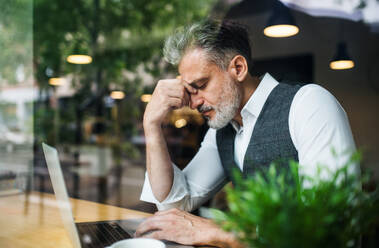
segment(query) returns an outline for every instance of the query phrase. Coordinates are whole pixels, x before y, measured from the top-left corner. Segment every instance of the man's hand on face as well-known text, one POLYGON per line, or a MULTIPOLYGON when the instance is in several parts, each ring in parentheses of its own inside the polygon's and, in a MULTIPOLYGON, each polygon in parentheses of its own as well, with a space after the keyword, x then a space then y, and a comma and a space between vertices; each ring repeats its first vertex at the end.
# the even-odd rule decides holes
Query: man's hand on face
POLYGON ((217 225, 210 220, 193 215, 187 212, 176 209, 169 209, 171 210, 157 212, 141 224, 136 231, 136 236, 141 237, 152 238, 171 241, 187 245, 205 245, 213 243, 213 239, 221 230, 217 225))
POLYGON ((145 110, 144 119, 144 125, 160 125, 170 110, 175 109, 181 108, 189 105, 190 101, 190 94, 194 94, 197 90, 188 84, 182 81, 179 75, 179 77, 175 79, 170 79, 160 80, 157 85, 152 95, 152 97, 145 110))

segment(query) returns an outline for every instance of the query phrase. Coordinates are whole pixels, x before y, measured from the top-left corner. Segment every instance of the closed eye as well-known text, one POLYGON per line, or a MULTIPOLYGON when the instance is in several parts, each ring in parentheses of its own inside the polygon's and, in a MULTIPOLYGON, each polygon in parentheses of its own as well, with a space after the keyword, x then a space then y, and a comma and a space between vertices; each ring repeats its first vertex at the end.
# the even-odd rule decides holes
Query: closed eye
POLYGON ((208 80, 205 81, 205 80, 202 82, 200 82, 194 85, 194 88, 199 89, 199 90, 203 89, 207 86, 208 82, 208 80))
POLYGON ((204 89, 206 87, 207 83, 203 83, 202 85, 198 86, 197 85, 197 89, 204 89))
POLYGON ((196 89, 200 89, 200 90, 205 88, 206 87, 209 80, 209 78, 202 78, 198 80, 196 80, 193 82, 188 84, 190 85, 194 88, 196 89))

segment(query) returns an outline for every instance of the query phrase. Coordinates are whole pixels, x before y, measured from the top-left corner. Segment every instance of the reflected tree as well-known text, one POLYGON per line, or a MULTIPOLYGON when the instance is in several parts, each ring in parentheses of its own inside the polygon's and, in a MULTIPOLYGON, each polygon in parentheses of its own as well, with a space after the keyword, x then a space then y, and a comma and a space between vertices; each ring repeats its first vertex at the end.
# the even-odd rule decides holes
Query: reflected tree
MULTIPOLYGON (((67 127, 79 125, 80 119, 85 115, 94 116, 96 121, 95 131, 100 133, 108 130, 105 122, 100 121, 110 119, 105 110, 104 99, 111 89, 118 89, 126 92, 126 97, 118 103, 121 129, 123 136, 132 136, 136 121, 141 116, 140 105, 136 104, 143 89, 143 80, 136 71, 143 71, 156 79, 166 69, 161 62, 161 50, 164 39, 174 28, 206 17, 215 0, 194 0, 190 1, 174 0, 162 0, 158 1, 144 0, 34 0, 34 60, 35 76, 41 91, 48 95, 52 88, 48 83, 49 78, 71 75, 71 83, 76 93, 61 112, 60 125, 64 125, 65 131, 60 134, 59 141, 80 142, 80 135, 74 133, 70 135, 67 127), (86 65, 74 65, 66 62, 67 56, 75 53, 87 54, 93 57, 93 63, 86 65), (131 78, 126 76, 129 72, 137 76, 131 78)), ((50 123, 52 118, 40 116, 39 121, 50 123)), ((46 134, 41 133, 41 138, 46 138, 46 134)), ((50 141, 55 143, 56 138, 50 141)), ((42 122, 39 126, 44 126, 42 122)))
POLYGON ((0 15, 0 49, 1 53, 0 60, 0 86, 16 84, 20 83, 24 83, 25 79, 30 78, 32 70, 32 38, 33 34, 32 29, 32 4, 27 0, 15 0, 13 1, 7 1, 1 4, 0 15))

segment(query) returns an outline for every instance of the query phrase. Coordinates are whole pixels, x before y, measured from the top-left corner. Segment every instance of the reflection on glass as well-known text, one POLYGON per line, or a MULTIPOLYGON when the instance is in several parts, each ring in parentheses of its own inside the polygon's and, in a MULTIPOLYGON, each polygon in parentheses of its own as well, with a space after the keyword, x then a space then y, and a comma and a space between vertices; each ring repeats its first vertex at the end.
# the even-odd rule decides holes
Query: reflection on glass
POLYGON ((111 98, 119 100, 124 98, 125 97, 125 93, 121 91, 112 91, 110 97, 111 95, 111 98))
POLYGON ((0 167, 0 195, 7 195, 21 192, 26 190, 30 186, 31 182, 33 152, 32 148, 33 140, 33 102, 36 98, 37 89, 33 83, 32 74, 32 6, 31 1, 4 1, 0 10, 0 49, 1 53, 0 60, 0 167))
POLYGON ((140 100, 141 98, 141 101, 146 103, 150 101, 152 96, 151 94, 142 94, 140 100))
MULTIPOLYGON (((33 10, 32 1, 24 0, 16 1, 2 1, 0 11, 0 49, 1 53, 0 60, 0 213, 0 247, 19 247, 18 238, 25 234, 25 228, 32 228, 31 225, 25 227, 31 217, 27 195, 32 187, 33 182, 33 142, 34 138, 33 117, 33 103, 36 99, 38 90, 34 83, 32 72, 33 68, 32 54, 33 50, 32 41, 33 36, 32 29, 32 14, 33 10)), ((34 219, 38 221, 38 216, 35 211, 34 219)))
POLYGON ((65 79, 63 78, 58 77, 54 78, 50 78, 49 80, 49 84, 55 86, 60 86, 64 84, 65 84, 65 79))
POLYGON ((186 120, 182 118, 183 119, 179 119, 175 121, 175 127, 177 128, 181 128, 187 125, 187 121, 186 120))
MULTIPOLYGON (((0 209, 19 216, 21 204, 23 215, 20 222, 26 225, 13 228, 13 234, 33 237, 34 223, 29 221, 32 213, 37 211, 36 221, 43 225, 51 224, 48 218, 56 209, 51 181, 40 144, 44 142, 57 148, 62 171, 69 196, 97 202, 150 212, 155 210, 154 206, 142 203, 139 199, 145 175, 145 142, 142 124, 143 111, 152 95, 141 96, 143 92, 151 92, 158 79, 170 77, 175 69, 168 66, 161 57, 161 50, 164 39, 177 27, 206 17, 215 0, 180 1, 174 5, 158 2, 146 8, 137 1, 115 1, 110 5, 97 1, 78 1, 82 11, 73 11, 72 1, 28 0, 4 1, 0 10, 0 125, 0 195, 9 195, 0 200, 0 209), (23 195, 19 193, 31 188, 33 192, 23 195), (86 16, 81 13, 93 13, 86 16)), ((164 128, 170 137, 168 144, 177 163, 184 164, 199 145, 200 133, 204 131, 202 125, 203 121, 198 114, 184 109, 167 117, 164 128), (181 120, 181 129, 175 127, 175 120, 181 120)), ((0 237, 6 237, 6 219, 13 217, 1 214, 0 219, 0 237)), ((87 207, 76 208, 74 204, 74 212, 80 208, 79 218, 87 215, 87 207)), ((113 215, 108 218, 122 218, 121 214, 113 215)), ((53 229, 63 223, 53 222, 53 229)), ((33 246, 38 247, 39 241, 34 241, 33 246)))
POLYGON ((67 57, 67 62, 74 64, 88 64, 92 63, 92 57, 88 55, 71 55, 67 57))

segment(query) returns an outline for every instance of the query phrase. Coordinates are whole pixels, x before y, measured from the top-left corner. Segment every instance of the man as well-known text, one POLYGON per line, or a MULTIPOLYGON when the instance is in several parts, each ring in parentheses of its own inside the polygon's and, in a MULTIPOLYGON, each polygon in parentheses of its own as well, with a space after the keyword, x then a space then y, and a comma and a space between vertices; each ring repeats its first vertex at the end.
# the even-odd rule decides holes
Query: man
POLYGON ((197 208, 231 180, 231 170, 235 167, 239 168, 245 175, 251 175, 259 168, 269 165, 272 161, 291 159, 297 160, 302 166, 301 173, 312 175, 318 163, 336 167, 342 164, 348 155, 337 161, 331 151, 333 147, 338 154, 347 151, 354 151, 355 147, 346 114, 335 98, 323 88, 312 83, 302 87, 280 84, 268 74, 260 78, 252 75, 252 58, 246 30, 237 24, 225 22, 221 25, 211 21, 207 21, 178 31, 166 40, 164 51, 165 59, 178 67, 180 78, 159 81, 146 108, 143 122, 146 139, 147 173, 141 199, 155 203, 159 210, 166 210, 157 213, 142 224, 137 231, 137 236, 143 236, 169 240, 184 244, 211 245, 222 247, 239 247, 240 245, 232 234, 224 232, 209 220, 192 215, 186 212, 197 208), (199 111, 206 118, 210 128, 205 136, 198 153, 182 172, 171 162, 161 127, 161 123, 170 110, 188 106, 199 111))

